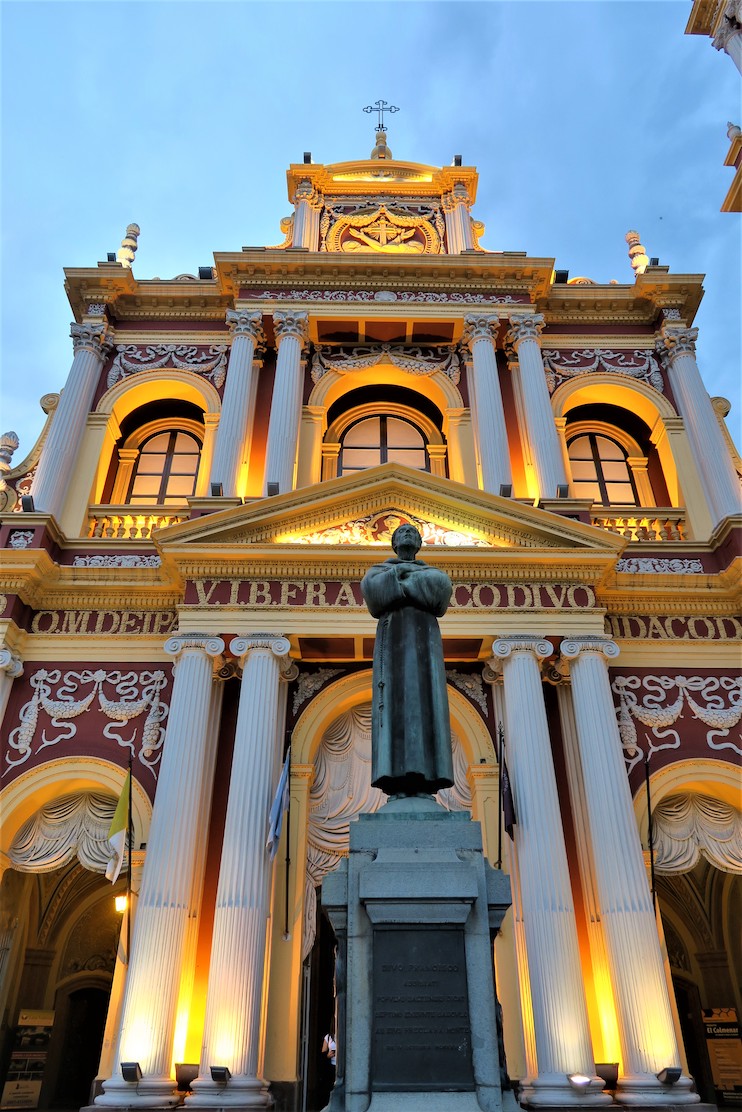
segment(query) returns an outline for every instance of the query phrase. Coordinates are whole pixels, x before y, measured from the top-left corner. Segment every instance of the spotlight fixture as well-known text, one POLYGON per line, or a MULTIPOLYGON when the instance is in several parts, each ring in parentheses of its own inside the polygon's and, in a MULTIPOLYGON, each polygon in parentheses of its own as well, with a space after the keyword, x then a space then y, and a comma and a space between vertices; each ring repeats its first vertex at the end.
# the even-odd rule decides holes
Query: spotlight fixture
POLYGON ((554 284, 567 284, 569 277, 569 269, 560 269, 554 271, 554 284))
POLYGON ((682 1071, 680 1067, 672 1066, 674 1067, 666 1067, 657 1073, 657 1078, 661 1084, 670 1086, 676 1084, 679 1080, 682 1074, 682 1071))
POLYGON ((453 165, 455 167, 462 167, 462 154, 454 154, 453 165))
POLYGON ((214 276, 213 272, 213 268, 210 266, 198 266, 198 276, 199 280, 212 280, 214 276))
POLYGON ((556 495, 558 499, 565 499, 569 497, 569 483, 563 483, 557 484, 556 495))
POLYGON ((312 163, 312 156, 310 151, 304 151, 303 154, 303 163, 306 165, 312 163))
POLYGON ((113 263, 117 262, 116 253, 114 252, 107 252, 107 263, 113 263))
POLYGON ((212 1080, 218 1085, 226 1086, 231 1077, 231 1073, 228 1067, 224 1066, 210 1066, 210 1072, 212 1080))
POLYGON ((199 1075, 199 1063, 176 1063, 175 1068, 176 1084, 178 1092, 190 1092, 193 1080, 199 1075))
POLYGON ((211 497, 223 497, 223 484, 220 482, 211 482, 210 487, 211 493, 211 497))
POLYGON ((21 504, 22 512, 35 512, 34 500, 32 495, 21 495, 21 504))
POLYGON ((503 498, 510 498, 512 495, 512 484, 500 484, 499 492, 499 496, 503 498))
POLYGON ((131 1083, 138 1083, 142 1077, 142 1071, 139 1062, 121 1062, 120 1065, 122 1076, 125 1081, 131 1083))
POLYGON ((272 497, 278 495, 280 491, 280 487, 278 482, 268 481, 266 487, 267 497, 272 497))
POLYGON ((567 1075, 569 1083, 574 1089, 581 1090, 587 1089, 592 1084, 592 1079, 590 1076, 580 1073, 572 1073, 574 1074, 567 1075))
POLYGON ((604 1082, 604 1088, 610 1090, 615 1090, 617 1086, 619 1066, 617 1061, 612 1063, 596 1063, 596 1073, 604 1082))
POLYGON ((116 912, 123 914, 127 910, 128 902, 126 894, 122 894, 120 895, 116 895, 114 899, 115 908, 116 912))

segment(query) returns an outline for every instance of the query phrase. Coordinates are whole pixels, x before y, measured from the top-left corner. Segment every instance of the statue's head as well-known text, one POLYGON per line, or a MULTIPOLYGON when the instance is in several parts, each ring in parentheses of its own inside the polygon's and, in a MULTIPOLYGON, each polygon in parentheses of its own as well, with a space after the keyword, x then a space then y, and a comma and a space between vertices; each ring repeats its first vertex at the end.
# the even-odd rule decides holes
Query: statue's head
MULTIPOLYGON (((422 538, 420 533, 414 525, 407 523, 401 525, 392 533, 391 544, 394 551, 399 556, 401 552, 405 553, 412 552, 413 556, 417 553, 422 546, 422 538)), ((406 555, 399 558, 411 558, 406 555)))

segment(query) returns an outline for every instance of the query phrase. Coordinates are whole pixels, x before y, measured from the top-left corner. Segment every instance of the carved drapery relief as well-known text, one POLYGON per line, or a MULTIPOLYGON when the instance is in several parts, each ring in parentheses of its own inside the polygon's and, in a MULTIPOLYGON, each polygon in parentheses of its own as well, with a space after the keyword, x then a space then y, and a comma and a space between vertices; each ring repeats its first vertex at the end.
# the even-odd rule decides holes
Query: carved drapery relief
MULTIPOLYGON (((371 786, 371 703, 366 703, 341 714, 324 734, 314 761, 314 775, 309 800, 303 942, 302 953, 305 958, 314 945, 316 916, 316 890, 326 875, 334 869, 348 852, 350 823, 358 814, 376 812, 388 798, 383 792, 371 786)), ((471 810, 471 795, 466 776, 467 766, 462 747, 456 735, 452 735, 455 786, 437 795, 438 801, 449 810, 471 810)))
POLYGON ((104 737, 130 752, 156 778, 165 732, 164 721, 170 708, 159 696, 167 682, 166 672, 162 671, 129 672, 97 670, 68 671, 40 669, 28 678, 34 696, 21 708, 18 725, 9 733, 3 776, 46 748, 71 739, 78 730, 73 720, 90 710, 96 700, 99 708, 110 721, 102 730, 104 737), (39 717, 42 710, 50 719, 55 731, 54 736, 47 736, 47 727, 42 725, 40 742, 33 748, 38 735, 39 717), (128 723, 146 713, 140 734, 138 726, 127 728, 128 723), (109 698, 104 691, 104 684, 111 685, 117 698, 109 698))
MULTIPOLYGON (((382 205, 375 205, 371 211, 348 213, 336 216, 321 241, 320 249, 332 252, 367 252, 379 254, 415 254, 440 253, 442 236, 431 220, 418 214, 401 212, 397 207, 392 208, 382 205)), ((321 237, 324 225, 321 220, 320 227, 321 237)))
POLYGON ((454 384, 459 384, 461 367, 459 352, 455 347, 447 346, 441 349, 406 346, 386 343, 380 345, 345 348, 317 347, 314 352, 311 368, 311 375, 315 384, 330 370, 344 374, 388 363, 415 375, 430 375, 439 370, 448 376, 454 384))
POLYGON ((584 349, 577 351, 564 352, 555 350, 543 350, 543 355, 547 384, 550 394, 565 381, 585 374, 601 371, 617 373, 646 382, 659 392, 663 392, 664 386, 663 379, 652 353, 646 350, 624 351, 619 352, 597 349, 584 349))
POLYGON ((618 697, 617 719, 628 772, 656 752, 681 748, 680 734, 672 727, 680 717, 686 704, 695 718, 707 726, 706 743, 714 751, 730 749, 742 757, 742 737, 730 734, 742 717, 742 678, 725 676, 686 676, 649 675, 645 676, 617 676, 611 688, 618 697), (637 722, 649 728, 640 739, 637 722))
POLYGON ((157 370, 168 367, 200 374, 211 380, 216 388, 220 389, 225 382, 229 347, 225 344, 210 345, 205 351, 194 345, 177 344, 139 345, 116 345, 116 356, 108 372, 107 381, 108 389, 121 379, 140 372, 157 370))
POLYGON ((653 838, 655 870, 660 873, 674 874, 687 872, 694 868, 702 856, 719 870, 742 874, 742 812, 723 801, 694 793, 669 796, 659 802, 653 810, 653 838))
POLYGON ((81 792, 62 797, 47 804, 26 821, 13 839, 9 853, 14 868, 28 872, 48 872, 62 867, 76 858, 84 868, 104 874, 113 853, 107 837, 117 803, 115 798, 101 793, 81 792))

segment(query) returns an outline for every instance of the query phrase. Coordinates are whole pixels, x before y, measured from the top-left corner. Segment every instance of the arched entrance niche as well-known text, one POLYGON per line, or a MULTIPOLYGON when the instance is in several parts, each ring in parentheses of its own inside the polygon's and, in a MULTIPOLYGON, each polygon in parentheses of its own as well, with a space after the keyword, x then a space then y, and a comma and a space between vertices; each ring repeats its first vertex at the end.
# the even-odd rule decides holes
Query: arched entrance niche
MULTIPOLYGON (((328 412, 343 396, 364 386, 384 386, 399 387, 418 395, 436 407, 441 415, 441 430, 447 446, 448 474, 452 480, 476 486, 476 468, 471 440, 471 418, 458 387, 443 371, 437 370, 425 375, 415 374, 388 363, 382 363, 372 367, 343 373, 333 370, 326 371, 315 385, 303 410, 299 443, 297 485, 302 486, 318 482, 323 475, 323 455, 336 458, 339 447, 328 428, 328 412)), ((443 442, 437 443, 433 440, 433 455, 437 454, 443 463, 439 449, 443 449, 443 442)), ((332 465, 325 463, 326 477, 331 477, 332 465)))
MULTIPOLYGON (((371 670, 363 670, 346 676, 327 686, 303 711, 292 732, 290 861, 289 882, 286 886, 285 847, 280 849, 276 859, 272 916, 272 940, 268 1006, 265 1075, 272 1080, 296 1081, 300 1075, 299 1059, 302 1005, 302 974, 310 794, 317 752, 325 734, 344 715, 371 702, 371 670), (288 938, 284 931, 288 896, 288 938)), ((473 818, 481 823, 485 854, 492 863, 496 857, 499 805, 497 764, 493 742, 487 726, 466 697, 449 684, 448 690, 452 732, 457 736, 467 768, 466 775, 471 793, 473 818)), ((511 912, 507 914, 498 945, 498 976, 501 966, 500 999, 509 1020, 506 1024, 506 1048, 512 1076, 523 1076, 524 1053, 511 912)))
MULTIPOLYGON (((715 1105, 717 1096, 705 1022, 742 1016, 741 965, 738 933, 742 910, 742 814, 739 807, 739 769, 728 762, 703 759, 677 762, 650 776, 655 856, 655 885, 660 935, 664 942, 667 972, 672 984, 679 1038, 685 1049, 688 1066, 703 1100, 715 1105)), ((644 788, 635 797, 635 810, 643 843, 648 846, 648 807, 644 788)))

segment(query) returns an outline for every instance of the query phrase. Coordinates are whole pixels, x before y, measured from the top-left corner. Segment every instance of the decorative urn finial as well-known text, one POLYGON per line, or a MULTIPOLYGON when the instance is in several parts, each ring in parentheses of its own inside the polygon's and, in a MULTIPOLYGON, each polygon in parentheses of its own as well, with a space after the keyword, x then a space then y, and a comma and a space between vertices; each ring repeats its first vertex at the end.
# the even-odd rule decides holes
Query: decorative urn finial
POLYGON ((138 237, 140 233, 140 229, 137 224, 133 223, 127 226, 126 234, 117 253, 117 261, 127 268, 131 268, 138 246, 138 237))
POLYGON ((629 247, 629 256, 632 267, 637 277, 645 272, 649 263, 649 259, 641 242, 639 233, 635 230, 631 230, 626 233, 625 239, 629 247))

